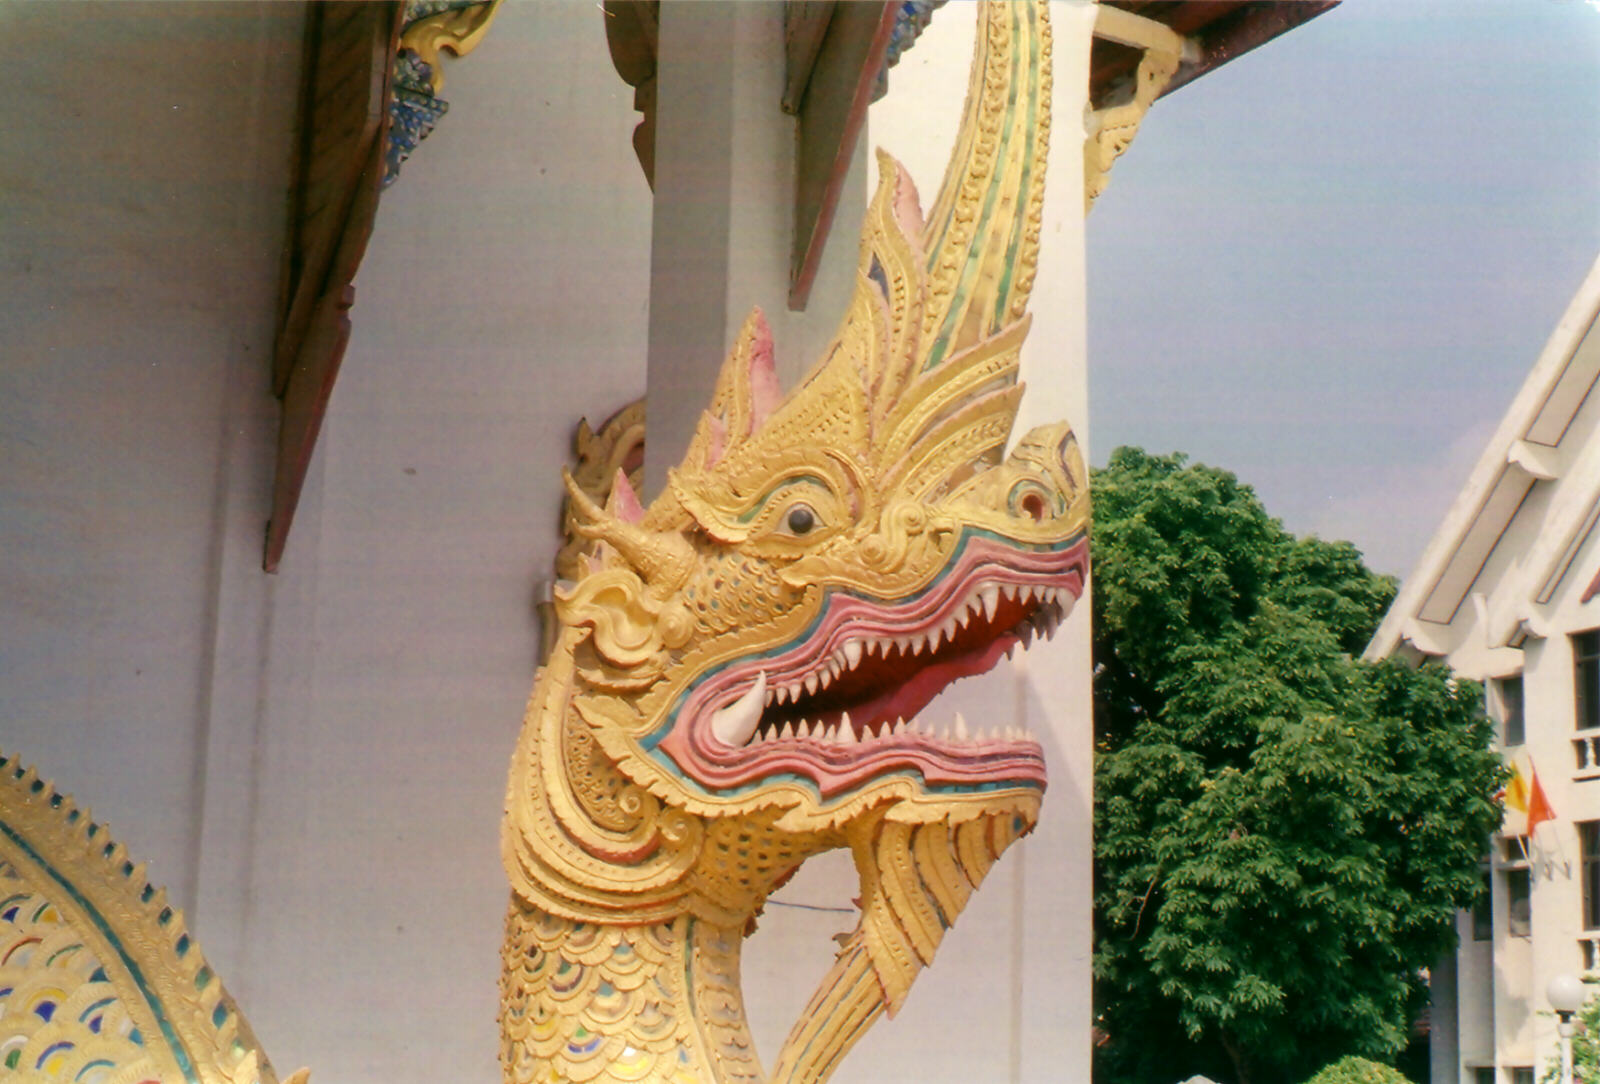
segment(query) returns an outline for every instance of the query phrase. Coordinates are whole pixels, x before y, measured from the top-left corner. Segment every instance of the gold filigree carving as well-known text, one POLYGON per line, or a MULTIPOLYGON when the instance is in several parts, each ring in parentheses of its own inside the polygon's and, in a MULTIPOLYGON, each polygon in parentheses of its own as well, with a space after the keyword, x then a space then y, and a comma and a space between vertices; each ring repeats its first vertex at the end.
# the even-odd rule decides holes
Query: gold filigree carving
MULTIPOLYGON (((596 431, 585 418, 578 423, 573 442, 574 461, 569 472, 574 484, 596 505, 604 506, 608 502, 616 476, 621 472, 636 492, 642 487, 645 425, 645 401, 641 398, 626 405, 607 418, 596 431)), ((565 541, 554 560, 557 580, 575 581, 582 573, 580 557, 592 549, 591 540, 577 531, 576 511, 569 497, 562 508, 562 522, 565 541)))
POLYGON ((1154 48, 1145 49, 1131 85, 1122 91, 1117 101, 1090 112, 1086 123, 1087 134, 1084 146, 1085 213, 1108 185, 1110 171, 1116 159, 1126 151, 1136 136, 1145 114, 1178 70, 1181 60, 1179 54, 1154 48))
MULTIPOLYGON (((596 431, 585 418, 580 421, 574 433, 573 447, 574 459, 569 472, 572 484, 596 506, 608 504, 617 476, 627 478, 632 492, 642 487, 645 403, 641 397, 610 415, 596 431)), ((550 598, 539 600, 537 607, 541 623, 541 641, 546 658, 559 638, 560 626, 553 592, 577 581, 586 571, 585 561, 596 553, 596 541, 579 530, 579 513, 571 497, 564 498, 561 515, 563 541, 554 561, 555 581, 550 598)))
POLYGON ((485 2, 465 7, 452 8, 417 20, 405 28, 400 37, 399 48, 414 51, 429 68, 429 82, 435 96, 443 87, 443 66, 440 62, 441 51, 447 51, 458 58, 468 55, 482 40, 487 33, 502 0, 485 0, 485 2))
MULTIPOLYGON (((100 1068, 118 1084, 196 1080, 203 1084, 276 1084, 277 1079, 243 1017, 203 957, 182 916, 102 826, 33 771, 0 754, 0 961, 0 1075, 23 1081, 77 1079, 76 1073, 100 1068)), ((303 1069, 282 1084, 304 1084, 308 1076, 303 1069)))

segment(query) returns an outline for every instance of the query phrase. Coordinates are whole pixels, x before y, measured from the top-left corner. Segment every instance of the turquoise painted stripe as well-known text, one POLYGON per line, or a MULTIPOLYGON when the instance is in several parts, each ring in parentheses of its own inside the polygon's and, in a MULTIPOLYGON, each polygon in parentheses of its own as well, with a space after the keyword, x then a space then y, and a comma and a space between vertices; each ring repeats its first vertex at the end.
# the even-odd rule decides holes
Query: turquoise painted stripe
MULTIPOLYGON (((950 339, 963 316, 967 297, 976 278, 989 227, 994 215, 1004 176, 1004 164, 1008 156, 1015 126, 1010 122, 1015 112, 1019 80, 1016 69, 1020 58, 1018 50, 1013 47, 1011 61, 1013 67, 1007 107, 1002 136, 995 153, 995 169, 984 198, 984 205, 970 242, 956 290, 922 371, 931 370, 943 361, 949 348, 950 339)), ((1013 42, 1018 31, 1017 7, 1012 6, 1013 42)), ((1027 9, 1030 20, 1035 16, 1030 5, 1027 9)), ((937 257, 937 252, 928 254, 931 261, 937 257)))
MULTIPOLYGON (((1024 159, 1019 191, 1019 213, 1015 218, 992 320, 995 327, 1003 327, 1020 245, 1027 229, 1027 196, 1030 188, 1035 161, 1035 153, 1028 153, 1024 159)), ((1029 79, 1027 83, 1027 130, 1031 139, 1037 130, 1040 89, 1037 79, 1029 79)), ((1039 63, 1040 34, 1030 34, 1028 63, 1030 71, 1037 71, 1039 63)), ((1013 33, 1018 33, 1018 23, 1013 9, 1013 33)), ((1021 58, 1019 52, 1014 55, 1019 63, 1021 58)), ((1020 73, 1014 71, 1014 78, 1020 78, 1020 73)))
POLYGON ((200 1084, 191 1058, 179 1039, 161 1003, 152 993, 139 965, 129 954, 101 914, 78 890, 74 884, 58 871, 37 852, 22 835, 6 822, 0 820, 0 832, 24 852, 37 866, 45 871, 88 915, 97 928, 110 944, 135 982, 154 1015, 174 1058, 190 1084, 200 1084))

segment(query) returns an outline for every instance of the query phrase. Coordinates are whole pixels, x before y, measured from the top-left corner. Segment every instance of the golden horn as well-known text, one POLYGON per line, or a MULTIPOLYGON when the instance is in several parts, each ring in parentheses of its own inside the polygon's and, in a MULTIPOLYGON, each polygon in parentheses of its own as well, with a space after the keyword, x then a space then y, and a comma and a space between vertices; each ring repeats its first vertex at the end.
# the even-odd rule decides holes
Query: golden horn
POLYGON ((618 552, 644 579, 652 595, 662 597, 672 594, 682 587, 695 563, 694 551, 687 539, 677 532, 655 532, 624 521, 599 506, 578 484, 569 470, 563 468, 563 481, 576 514, 573 526, 584 537, 605 542, 618 552))

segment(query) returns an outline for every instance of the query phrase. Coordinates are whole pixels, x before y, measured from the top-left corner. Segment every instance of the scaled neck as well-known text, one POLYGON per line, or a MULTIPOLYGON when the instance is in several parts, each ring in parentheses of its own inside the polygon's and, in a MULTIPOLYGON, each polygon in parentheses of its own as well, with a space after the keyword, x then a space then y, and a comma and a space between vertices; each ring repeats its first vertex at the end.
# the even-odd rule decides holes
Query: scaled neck
POLYGON ((743 930, 682 916, 658 923, 631 926, 584 923, 551 916, 513 897, 507 919, 507 934, 502 955, 501 1060, 506 1084, 545 1084, 552 1080, 596 1082, 671 1082, 675 1084, 759 1084, 764 1078, 747 1025, 738 974, 743 930))

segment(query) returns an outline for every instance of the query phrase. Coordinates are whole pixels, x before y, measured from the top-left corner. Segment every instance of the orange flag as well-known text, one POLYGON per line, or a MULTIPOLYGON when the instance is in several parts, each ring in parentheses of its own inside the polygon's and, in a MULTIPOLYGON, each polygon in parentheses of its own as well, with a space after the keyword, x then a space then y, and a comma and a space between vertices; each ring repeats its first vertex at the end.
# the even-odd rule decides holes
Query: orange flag
POLYGON ((1513 774, 1497 796, 1508 810, 1524 814, 1526 818, 1524 833, 1531 835, 1539 824, 1555 818, 1555 813, 1538 779, 1536 769, 1529 759, 1529 771, 1526 776, 1522 772, 1520 763, 1514 759, 1510 764, 1513 774))
POLYGON ((1539 824, 1555 818, 1554 812, 1538 779, 1536 769, 1530 764, 1530 781, 1527 788, 1526 806, 1527 822, 1527 831, 1531 835, 1539 824))

